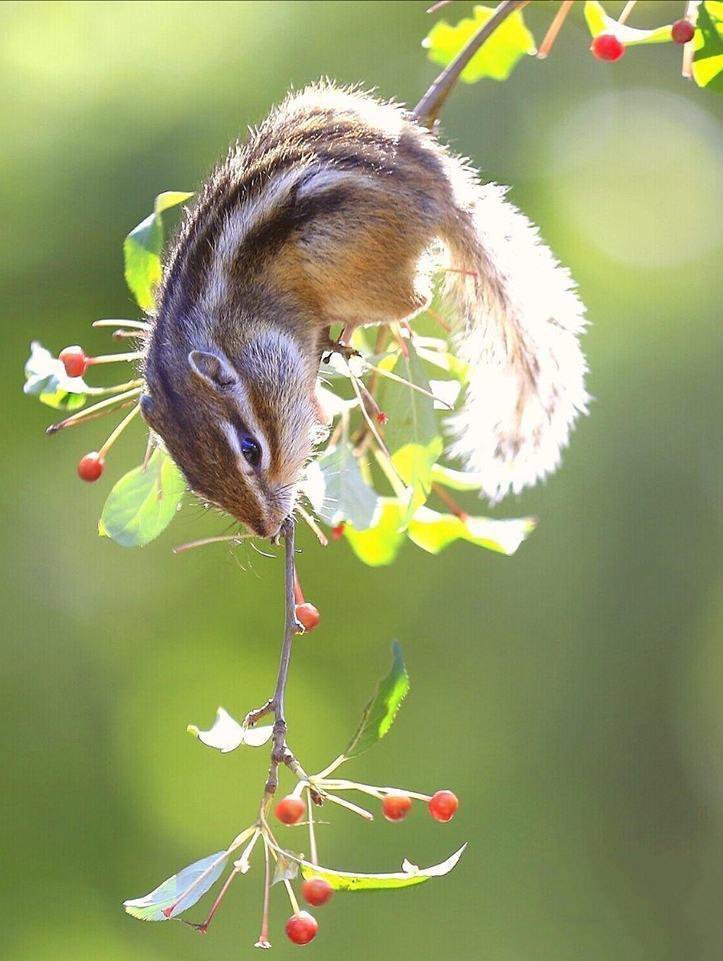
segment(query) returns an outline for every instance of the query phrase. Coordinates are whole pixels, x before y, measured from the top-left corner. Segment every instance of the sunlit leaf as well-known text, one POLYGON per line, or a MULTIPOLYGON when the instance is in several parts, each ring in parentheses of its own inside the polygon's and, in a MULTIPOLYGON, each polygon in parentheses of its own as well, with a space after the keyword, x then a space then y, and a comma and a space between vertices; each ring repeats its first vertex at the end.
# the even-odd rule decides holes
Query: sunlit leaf
POLYGON ((603 33, 609 33, 615 36, 626 46, 672 42, 672 23, 657 28, 646 30, 631 27, 626 24, 621 24, 615 19, 607 15, 601 3, 596 0, 586 0, 584 7, 584 15, 590 32, 593 37, 603 33))
POLYGON ((32 341, 31 346, 31 353, 25 365, 24 373, 26 378, 23 390, 25 394, 37 396, 41 402, 55 409, 72 411, 83 407, 86 403, 88 387, 82 377, 67 377, 64 364, 37 341, 32 341))
POLYGON ((356 757, 368 749, 387 734, 395 719, 400 706, 409 690, 409 679, 404 662, 400 645, 395 641, 392 647, 393 655, 393 663, 389 673, 378 684, 375 693, 364 710, 358 729, 343 754, 347 758, 356 757))
POLYGON ((706 0, 698 10, 697 28, 694 39, 695 49, 692 70, 694 79, 699 87, 705 87, 716 92, 723 92, 723 3, 706 0))
POLYGON ((437 463, 433 466, 432 473, 432 481, 454 490, 461 491, 478 491, 482 486, 483 481, 481 473, 462 471, 453 469, 437 463))
POLYGON ((336 525, 343 521, 350 521, 358 531, 365 530, 371 526, 377 510, 378 496, 374 490, 366 484, 360 471, 358 462, 349 443, 344 442, 326 450, 317 462, 323 479, 323 496, 317 510, 318 515, 330 525, 336 525))
POLYGON ((405 513, 405 507, 397 498, 379 498, 378 512, 374 521, 374 526, 362 531, 355 530, 350 524, 344 528, 344 535, 357 557, 369 566, 382 566, 390 564, 394 561, 405 539, 405 534, 400 530, 405 513))
MULTIPOLYGON (((461 74, 461 80, 472 84, 485 76, 499 81, 507 79, 522 56, 536 53, 534 37, 525 24, 521 10, 517 10, 502 22, 472 58, 461 74)), ((453 26, 442 20, 434 26, 422 43, 428 51, 429 60, 446 67, 460 52, 495 12, 493 8, 475 5, 472 18, 464 18, 453 26)))
MULTIPOLYGON (((417 444, 426 446, 438 437, 438 427, 435 415, 433 398, 403 383, 385 379, 381 391, 381 405, 389 420, 385 430, 384 438, 389 450, 393 452, 408 444, 417 444)), ((423 364, 412 342, 407 342, 408 356, 398 355, 392 371, 404 380, 429 391, 429 385, 423 364)))
POLYGON ((405 859, 401 872, 386 874, 366 874, 338 871, 301 861, 301 873, 305 880, 318 877, 327 881, 334 890, 347 892, 400 889, 423 883, 431 878, 445 876, 456 866, 466 847, 466 843, 445 861, 427 868, 418 868, 405 859))
POLYGON ((181 502, 186 486, 183 476, 170 457, 160 448, 155 449, 146 467, 140 466, 125 474, 113 487, 105 503, 99 523, 99 534, 111 538, 119 544, 126 547, 142 546, 156 538, 168 525, 174 517, 181 502))
POLYGON ((230 856, 229 851, 220 851, 190 865, 168 879, 145 897, 125 901, 123 905, 127 913, 141 920, 150 921, 163 921, 175 917, 193 905, 208 891, 221 875, 230 856))
POLYGON ((404 527, 415 513, 425 502, 431 490, 432 482, 432 470, 435 463, 442 451, 443 445, 441 437, 435 437, 426 445, 413 443, 407 444, 397 450, 392 456, 392 462, 400 477, 411 490, 411 495, 400 526, 404 527))
POLYGON ((187 200, 193 194, 186 192, 168 191, 158 195, 155 200, 153 212, 130 232, 124 242, 125 279, 139 306, 144 310, 152 310, 155 305, 155 289, 161 278, 161 254, 164 238, 162 215, 164 211, 187 200))
POLYGON ((484 517, 468 517, 464 520, 454 515, 439 513, 424 507, 419 509, 410 522, 407 532, 410 540, 429 553, 436 554, 456 540, 460 539, 491 550, 509 555, 513 554, 527 536, 534 529, 536 521, 532 518, 508 519, 496 519, 484 517))
POLYGON ((222 753, 227 753, 234 750, 243 744, 254 747, 261 746, 269 740, 273 733, 273 725, 245 728, 230 715, 223 707, 219 707, 212 727, 206 731, 201 731, 196 725, 188 725, 187 731, 195 736, 205 745, 217 749, 222 753))

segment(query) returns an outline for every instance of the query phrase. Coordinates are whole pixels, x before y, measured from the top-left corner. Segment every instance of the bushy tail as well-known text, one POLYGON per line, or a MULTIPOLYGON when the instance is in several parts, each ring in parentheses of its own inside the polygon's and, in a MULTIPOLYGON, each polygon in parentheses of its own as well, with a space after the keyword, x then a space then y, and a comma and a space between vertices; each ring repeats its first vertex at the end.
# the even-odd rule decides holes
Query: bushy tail
POLYGON ((464 408, 449 420, 454 439, 449 452, 463 460, 468 469, 481 472, 484 493, 495 502, 509 491, 517 492, 556 469, 576 416, 585 411, 588 398, 584 382, 586 364, 577 338, 585 326, 583 305, 577 297, 571 277, 540 238, 536 227, 504 197, 505 189, 494 185, 472 186, 473 201, 459 212, 446 238, 452 261, 444 287, 464 322, 457 335, 459 355, 471 365, 471 376, 464 408))

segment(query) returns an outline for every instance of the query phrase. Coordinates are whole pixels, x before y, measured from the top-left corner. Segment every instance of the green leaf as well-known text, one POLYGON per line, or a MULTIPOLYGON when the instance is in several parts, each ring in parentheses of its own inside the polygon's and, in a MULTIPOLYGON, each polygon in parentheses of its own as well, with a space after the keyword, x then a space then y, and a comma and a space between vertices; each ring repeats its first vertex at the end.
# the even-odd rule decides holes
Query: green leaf
POLYGON ((196 862, 166 880, 153 891, 142 898, 126 900, 123 905, 127 913, 141 920, 150 921, 163 921, 175 917, 193 905, 205 894, 221 875, 230 855, 230 851, 220 851, 196 862))
POLYGON ((365 483, 351 445, 346 441, 337 446, 327 449, 317 462, 322 475, 323 490, 317 510, 318 515, 329 525, 335 525, 347 520, 359 531, 368 529, 373 524, 377 510, 379 498, 375 491, 365 483))
POLYGON ((357 557, 371 567, 390 565, 394 561, 405 539, 404 533, 400 530, 405 513, 405 506, 396 498, 379 498, 378 511, 375 517, 374 526, 359 532, 349 525, 344 528, 344 535, 357 557))
POLYGON ((25 394, 38 396, 41 402, 55 409, 73 411, 83 407, 87 399, 88 386, 81 377, 70 377, 66 374, 64 364, 37 341, 32 341, 31 346, 31 353, 25 365, 24 373, 26 378, 23 390, 25 394))
POLYGON ((125 474, 113 487, 104 506, 99 523, 99 535, 109 537, 121 545, 127 547, 142 546, 156 538, 168 525, 176 514, 186 487, 185 480, 173 461, 162 449, 156 447, 146 467, 140 466, 125 474))
POLYGON ((466 844, 440 864, 421 869, 407 860, 403 863, 401 872, 388 874, 365 874, 337 871, 309 863, 305 861, 300 862, 302 876, 306 879, 318 877, 327 881, 334 890, 348 892, 401 889, 423 883, 432 878, 446 875, 455 867, 466 848, 466 844))
MULTIPOLYGON (((534 55, 536 51, 534 37, 525 24, 521 10, 515 10, 494 32, 472 58, 461 74, 461 79, 469 84, 486 77, 501 81, 507 79, 522 56, 526 54, 534 55)), ((475 5, 472 18, 464 18, 453 26, 442 20, 434 26, 422 43, 427 50, 429 59, 442 66, 448 66, 494 13, 494 8, 475 5)))
MULTIPOLYGON (((386 426, 384 439, 390 451, 394 452, 408 444, 428 445, 439 436, 433 398, 405 384, 385 379, 381 391, 381 405, 389 420, 386 426)), ((399 354, 393 366, 393 373, 429 392, 430 388, 422 362, 412 342, 407 340, 408 355, 399 354)))
POLYGON ((395 641, 392 646, 393 658, 392 668, 387 676, 379 682, 374 695, 365 708, 358 729, 344 752, 346 759, 358 756, 379 741, 387 734, 408 691, 410 685, 400 645, 395 641))
POLYGON ((593 37, 603 33, 610 33, 616 37, 626 46, 672 42, 672 24, 667 24, 663 26, 649 30, 644 30, 630 27, 626 24, 622 24, 607 15, 601 3, 596 0, 586 0, 584 7, 584 15, 590 32, 593 37))
POLYGON ((124 242, 125 279, 139 306, 147 312, 155 307, 155 289, 161 278, 161 261, 160 256, 164 239, 162 212, 187 200, 193 194, 186 192, 168 191, 158 195, 155 200, 153 212, 130 232, 124 242))
POLYGON ((699 8, 697 26, 694 39, 695 49, 692 70, 695 82, 701 87, 706 87, 716 92, 723 92, 723 3, 706 0, 699 8))
POLYGON ((512 556, 536 525, 535 518, 505 519, 496 519, 484 517, 468 517, 464 520, 454 515, 439 513, 423 506, 410 521, 407 534, 415 544, 429 553, 436 554, 456 540, 461 539, 487 549, 512 556))

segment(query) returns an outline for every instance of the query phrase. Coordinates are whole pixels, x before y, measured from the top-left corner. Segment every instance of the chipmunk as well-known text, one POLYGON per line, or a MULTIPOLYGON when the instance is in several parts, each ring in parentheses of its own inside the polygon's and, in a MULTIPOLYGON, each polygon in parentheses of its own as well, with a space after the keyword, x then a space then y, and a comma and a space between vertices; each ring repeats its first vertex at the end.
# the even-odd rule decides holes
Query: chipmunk
POLYGON ((505 199, 505 188, 480 182, 471 166, 448 150, 404 108, 357 91, 322 83, 290 95, 209 175, 167 254, 143 366, 147 389, 141 400, 142 415, 163 441, 194 492, 228 512, 259 536, 274 536, 294 508, 298 487, 325 419, 315 393, 321 358, 328 347, 332 325, 343 324, 345 339, 358 326, 408 320, 427 307, 430 297, 429 251, 441 248, 445 292, 457 313, 456 350, 473 370, 463 408, 450 418, 450 454, 481 475, 483 492, 493 500, 531 484, 556 468, 576 415, 586 408, 585 363, 577 338, 584 325, 584 311, 567 270, 559 265, 529 220, 505 199))

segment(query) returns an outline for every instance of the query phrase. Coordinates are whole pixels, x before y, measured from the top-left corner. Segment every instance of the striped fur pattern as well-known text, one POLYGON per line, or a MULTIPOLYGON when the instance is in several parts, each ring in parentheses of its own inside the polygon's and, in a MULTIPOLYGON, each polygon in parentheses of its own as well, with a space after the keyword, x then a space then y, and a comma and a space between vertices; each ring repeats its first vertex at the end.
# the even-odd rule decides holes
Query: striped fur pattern
POLYGON ((555 467, 576 413, 585 407, 584 364, 576 337, 582 327, 582 309, 566 272, 558 266, 527 220, 505 200, 499 187, 481 186, 471 168, 444 148, 403 109, 360 92, 320 84, 290 96, 209 175, 169 251, 144 367, 148 390, 142 412, 182 468, 192 488, 261 535, 273 535, 293 507, 297 486, 321 428, 321 413, 314 395, 320 359, 330 326, 387 323, 411 317, 429 302, 428 252, 442 246, 449 271, 446 289, 459 312, 459 349, 475 370, 465 409, 452 421, 452 451, 483 476, 485 490, 493 499, 529 484, 555 467), (260 449, 259 462, 250 464, 243 453, 251 437, 260 449))

